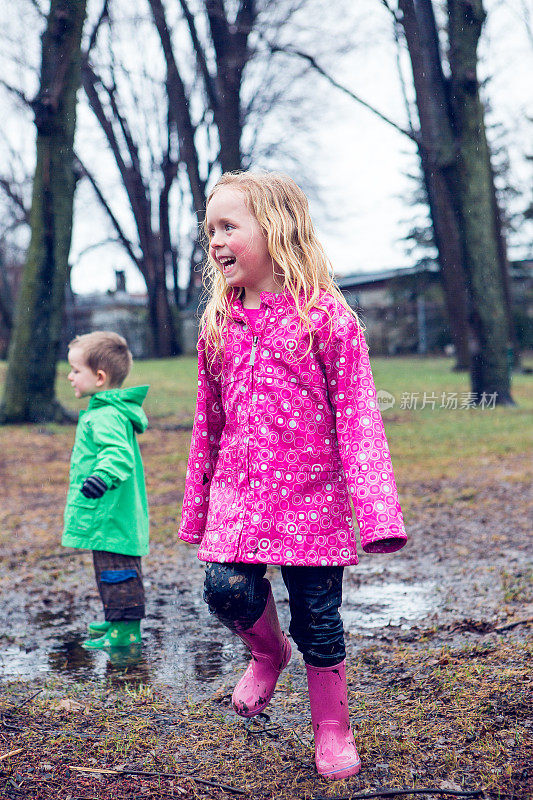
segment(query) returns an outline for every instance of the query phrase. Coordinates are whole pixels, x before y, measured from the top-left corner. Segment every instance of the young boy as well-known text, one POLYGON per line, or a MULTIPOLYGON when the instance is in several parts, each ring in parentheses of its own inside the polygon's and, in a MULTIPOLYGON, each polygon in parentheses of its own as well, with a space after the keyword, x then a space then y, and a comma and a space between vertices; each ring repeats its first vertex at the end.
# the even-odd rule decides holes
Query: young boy
POLYGON ((147 418, 142 408, 149 386, 120 389, 131 368, 132 357, 124 338, 113 332, 97 331, 77 337, 69 344, 68 360, 71 368, 68 378, 77 398, 90 397, 88 410, 80 413, 71 460, 69 487, 64 517, 63 545, 92 550, 96 579, 105 614, 105 622, 89 624, 90 639, 82 644, 87 649, 122 647, 141 643, 140 621, 145 615, 145 601, 140 558, 149 552, 148 510, 143 467, 135 433, 143 433, 147 426, 147 418))

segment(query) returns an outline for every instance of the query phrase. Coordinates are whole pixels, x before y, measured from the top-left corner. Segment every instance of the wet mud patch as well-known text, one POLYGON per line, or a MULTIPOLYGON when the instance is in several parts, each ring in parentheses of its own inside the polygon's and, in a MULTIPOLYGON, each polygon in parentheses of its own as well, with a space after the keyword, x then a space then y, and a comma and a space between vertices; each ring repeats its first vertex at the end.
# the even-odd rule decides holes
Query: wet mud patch
MULTIPOLYGON (((147 595, 147 606, 142 653, 137 665, 113 663, 105 653, 87 653, 81 646, 88 622, 101 617, 89 553, 61 550, 59 542, 73 428, 59 428, 54 433, 18 428, 10 430, 2 464, 5 479, 0 489, 0 680, 60 675, 73 680, 106 680, 123 669, 138 672, 146 683, 164 687, 178 695, 202 698, 218 682, 232 682, 248 659, 244 645, 210 617, 202 600, 203 566, 197 561, 194 548, 175 541, 175 531, 186 461, 179 453, 186 450, 187 432, 170 437, 163 431, 149 431, 143 439, 148 488, 152 503, 152 552, 144 561, 147 595)), ((424 481, 403 482, 407 528, 410 536, 408 546, 398 553, 368 556, 362 552, 359 566, 345 570, 343 613, 349 653, 375 642, 403 641, 416 648, 431 640, 433 646, 475 644, 501 635, 516 641, 529 635, 527 621, 532 615, 530 541, 531 496, 528 491, 532 468, 525 457, 515 456, 452 478, 447 475, 424 481)), ((270 572, 283 626, 288 627, 288 600, 277 569, 270 572)), ((291 667, 297 681, 303 680, 301 658, 296 654, 291 667)))

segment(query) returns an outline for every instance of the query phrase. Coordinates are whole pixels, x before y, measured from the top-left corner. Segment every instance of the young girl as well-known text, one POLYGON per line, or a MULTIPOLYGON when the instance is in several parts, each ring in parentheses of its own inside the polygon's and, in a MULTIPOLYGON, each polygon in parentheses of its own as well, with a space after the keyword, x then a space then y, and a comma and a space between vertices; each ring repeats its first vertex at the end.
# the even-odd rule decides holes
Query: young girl
POLYGON ((328 260, 314 232, 305 195, 289 177, 274 173, 244 173, 224 174, 209 195, 205 225, 209 246, 207 269, 211 297, 202 318, 199 345, 199 389, 185 491, 180 538, 199 545, 198 558, 207 562, 203 596, 211 612, 246 643, 253 658, 231 697, 235 711, 246 718, 260 713, 270 702, 278 677, 291 658, 291 645, 281 630, 269 582, 264 578, 267 565, 279 565, 289 596, 291 619, 289 631, 306 663, 317 771, 330 779, 344 778, 360 771, 360 761, 349 722, 343 628, 341 614, 343 566, 358 563, 350 497, 355 508, 363 550, 374 553, 394 552, 407 541, 362 329, 330 276, 328 260))

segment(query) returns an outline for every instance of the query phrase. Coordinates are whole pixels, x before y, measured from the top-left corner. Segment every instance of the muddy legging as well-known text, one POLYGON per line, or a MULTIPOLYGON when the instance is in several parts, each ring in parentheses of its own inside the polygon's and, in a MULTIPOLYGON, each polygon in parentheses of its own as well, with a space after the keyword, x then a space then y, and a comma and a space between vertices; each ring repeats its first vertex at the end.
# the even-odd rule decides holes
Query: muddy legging
POLYGON ((104 551, 95 551, 93 553, 93 561, 97 585, 104 608, 105 620, 110 621, 138 620, 145 617, 145 598, 142 574, 141 557, 130 556, 104 551))
MULTIPOLYGON (((288 591, 291 619, 289 631, 306 663, 318 667, 328 667, 337 664, 345 658, 344 634, 339 609, 342 602, 342 587, 343 567, 305 567, 281 566, 282 579, 288 591)), ((263 613, 267 601, 270 584, 265 578, 266 565, 235 563, 207 563, 204 586, 204 599, 212 613, 225 625, 234 631, 239 627, 245 630, 251 627, 263 613)))

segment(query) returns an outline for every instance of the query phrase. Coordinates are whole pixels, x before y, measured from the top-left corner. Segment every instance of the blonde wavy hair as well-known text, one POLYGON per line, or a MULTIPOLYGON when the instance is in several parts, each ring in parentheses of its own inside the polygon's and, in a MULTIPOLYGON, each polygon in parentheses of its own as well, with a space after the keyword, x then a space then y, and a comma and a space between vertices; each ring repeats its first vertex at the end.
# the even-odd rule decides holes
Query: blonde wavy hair
MULTIPOLYGON (((224 172, 207 197, 207 205, 218 190, 226 187, 238 190, 243 193, 248 210, 254 215, 265 235, 269 252, 274 263, 274 274, 283 290, 288 290, 293 297, 302 328, 312 334, 309 312, 313 308, 320 308, 320 296, 324 293, 330 294, 359 321, 355 312, 351 309, 333 279, 330 262, 315 232, 306 195, 288 175, 276 172, 243 172, 224 172)), ((223 348, 222 332, 231 316, 230 309, 233 290, 226 282, 222 273, 209 253, 209 231, 204 220, 207 257, 203 278, 208 302, 199 322, 207 350, 211 351, 212 361, 223 348)))

